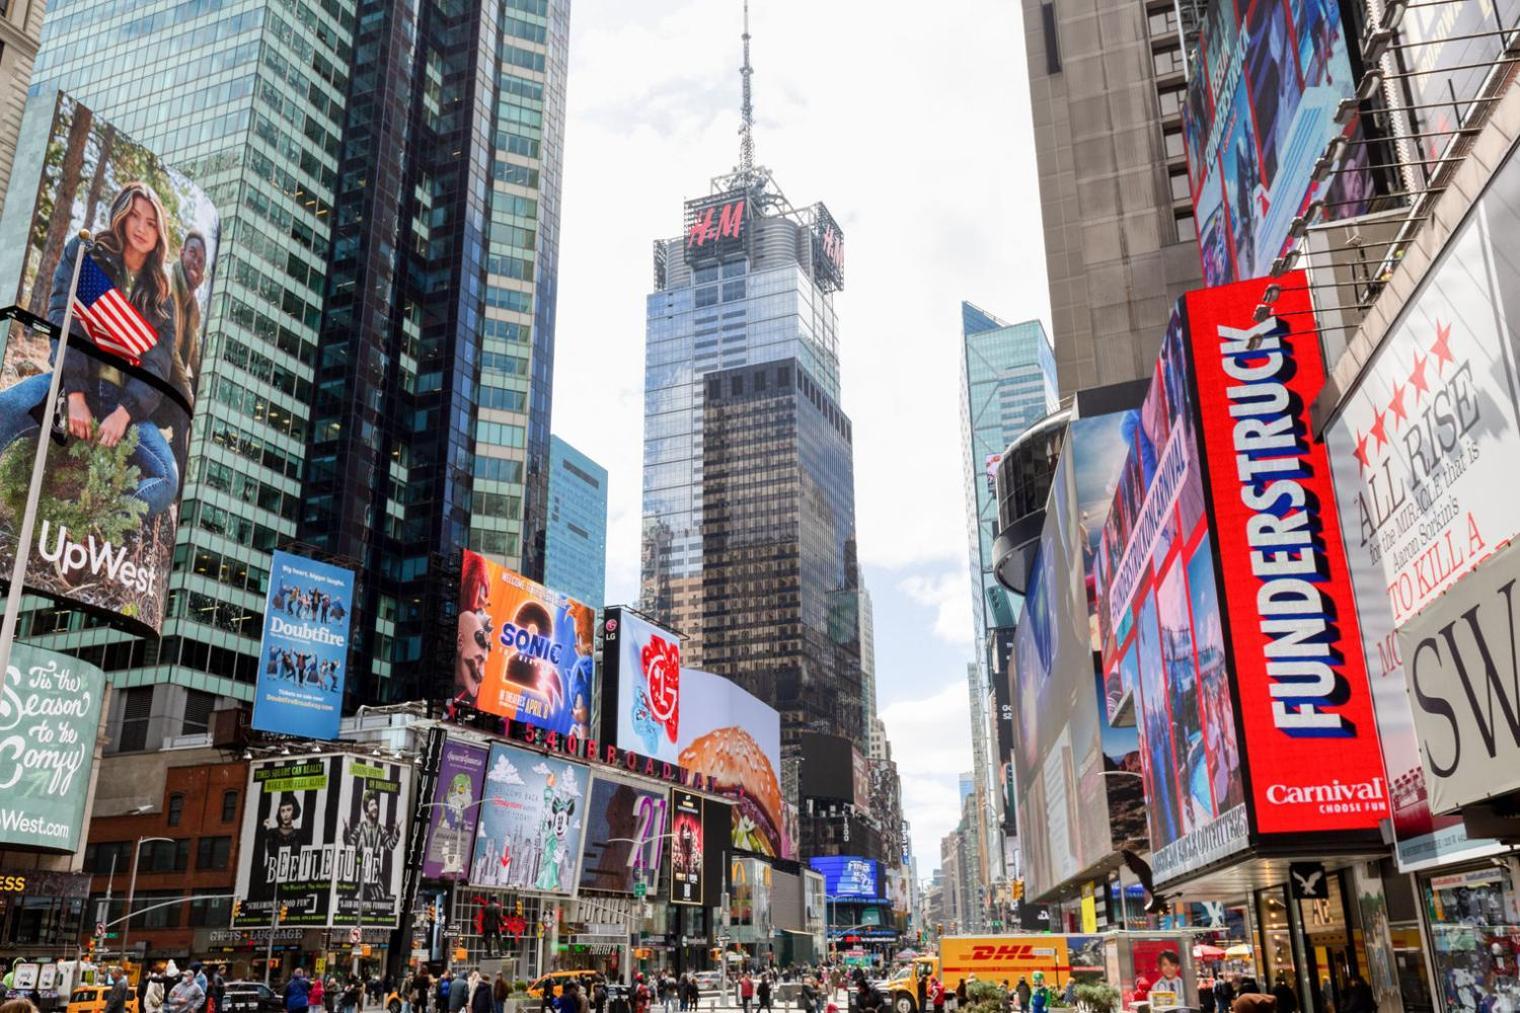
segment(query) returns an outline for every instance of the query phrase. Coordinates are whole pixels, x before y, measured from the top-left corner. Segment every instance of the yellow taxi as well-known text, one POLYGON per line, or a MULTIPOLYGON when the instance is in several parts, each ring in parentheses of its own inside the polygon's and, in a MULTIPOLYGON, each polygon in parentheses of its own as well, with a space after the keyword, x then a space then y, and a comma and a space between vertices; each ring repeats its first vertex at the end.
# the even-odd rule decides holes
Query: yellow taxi
POLYGON ((556 997, 561 995, 564 984, 571 981, 578 981, 583 977, 593 973, 585 969, 563 970, 550 972, 537 979, 528 986, 528 995, 534 999, 542 999, 546 988, 552 986, 552 995, 556 997))
MULTIPOLYGON (((85 984, 74 988, 69 997, 65 1013, 104 1013, 110 986, 102 984, 85 984)), ((138 1013, 138 1000, 134 989, 129 991, 125 1007, 127 1013, 138 1013)))

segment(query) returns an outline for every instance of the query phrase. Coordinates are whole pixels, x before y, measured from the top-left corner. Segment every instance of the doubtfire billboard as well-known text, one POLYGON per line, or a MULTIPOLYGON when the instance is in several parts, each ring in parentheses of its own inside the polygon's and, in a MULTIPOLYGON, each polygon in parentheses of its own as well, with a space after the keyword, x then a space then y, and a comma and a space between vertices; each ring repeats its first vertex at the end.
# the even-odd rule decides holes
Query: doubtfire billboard
POLYGON ((1325 448, 1310 437, 1307 406, 1321 388, 1324 373, 1304 275, 1285 275, 1273 318, 1252 320, 1262 283, 1247 282, 1188 293, 1177 304, 1103 532, 1098 561, 1104 668, 1111 700, 1133 698, 1149 810, 1152 862, 1158 883, 1173 879, 1244 849, 1262 835, 1371 831, 1387 814, 1387 792, 1325 448))

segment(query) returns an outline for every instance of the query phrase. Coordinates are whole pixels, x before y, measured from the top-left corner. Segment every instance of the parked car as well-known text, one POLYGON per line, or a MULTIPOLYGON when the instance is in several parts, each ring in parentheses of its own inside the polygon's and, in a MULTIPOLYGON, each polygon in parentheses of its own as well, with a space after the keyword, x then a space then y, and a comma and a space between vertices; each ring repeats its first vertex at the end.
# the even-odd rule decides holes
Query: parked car
MULTIPOLYGON (((70 994, 65 1013, 104 1013, 107 995, 110 987, 103 984, 87 984, 76 987, 70 994)), ((138 1003, 135 992, 130 992, 126 1004, 126 1013, 137 1013, 138 1003)))
POLYGON ((283 1001, 280 995, 261 982, 240 980, 226 983, 222 1007, 228 1013, 283 1013, 283 1001))

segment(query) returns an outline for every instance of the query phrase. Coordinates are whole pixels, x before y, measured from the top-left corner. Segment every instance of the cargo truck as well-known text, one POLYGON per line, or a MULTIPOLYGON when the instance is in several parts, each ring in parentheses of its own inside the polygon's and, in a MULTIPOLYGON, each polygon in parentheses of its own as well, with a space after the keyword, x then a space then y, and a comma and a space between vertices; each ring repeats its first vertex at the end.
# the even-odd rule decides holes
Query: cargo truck
POLYGON ((1031 981, 1035 971, 1043 972, 1046 986, 1063 989, 1071 973, 1067 938, 1062 935, 1039 934, 1035 935, 951 936, 940 939, 940 954, 921 956, 915 959, 908 970, 895 976, 882 986, 894 1013, 918 1013, 918 978, 923 975, 938 976, 948 991, 954 990, 961 981, 974 977, 978 981, 1000 984, 1006 980, 1013 987, 1021 977, 1031 981))

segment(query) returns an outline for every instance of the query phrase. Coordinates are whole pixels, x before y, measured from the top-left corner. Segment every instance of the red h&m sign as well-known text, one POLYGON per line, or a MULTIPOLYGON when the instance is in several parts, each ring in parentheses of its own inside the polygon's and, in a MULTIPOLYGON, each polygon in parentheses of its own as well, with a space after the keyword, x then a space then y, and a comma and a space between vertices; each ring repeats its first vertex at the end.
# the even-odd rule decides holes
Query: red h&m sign
POLYGON ((687 231, 686 246, 688 250, 697 249, 724 239, 741 240, 745 222, 746 198, 740 197, 721 204, 716 204, 695 212, 695 217, 687 231))

